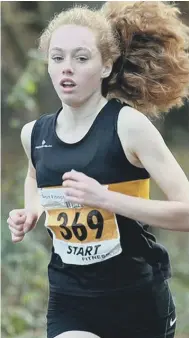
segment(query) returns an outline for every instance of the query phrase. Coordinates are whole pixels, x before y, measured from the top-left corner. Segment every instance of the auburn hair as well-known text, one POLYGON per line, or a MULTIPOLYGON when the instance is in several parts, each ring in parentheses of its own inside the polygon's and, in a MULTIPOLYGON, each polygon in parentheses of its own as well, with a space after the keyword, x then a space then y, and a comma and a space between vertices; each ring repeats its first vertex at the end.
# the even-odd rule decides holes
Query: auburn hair
POLYGON ((188 52, 189 42, 189 27, 182 22, 179 16, 180 12, 176 6, 167 2, 157 1, 139 1, 134 2, 110 1, 104 4, 100 10, 90 9, 85 6, 78 6, 62 12, 55 16, 41 35, 39 48, 48 56, 48 49, 52 33, 59 27, 65 24, 73 24, 87 27, 93 30, 97 38, 97 45, 101 53, 104 62, 111 60, 113 63, 112 71, 109 77, 103 80, 102 85, 102 94, 108 98, 116 97, 123 101, 130 103, 133 107, 150 116, 160 116, 160 112, 167 112, 174 106, 178 107, 182 106, 189 93, 189 56, 188 52))

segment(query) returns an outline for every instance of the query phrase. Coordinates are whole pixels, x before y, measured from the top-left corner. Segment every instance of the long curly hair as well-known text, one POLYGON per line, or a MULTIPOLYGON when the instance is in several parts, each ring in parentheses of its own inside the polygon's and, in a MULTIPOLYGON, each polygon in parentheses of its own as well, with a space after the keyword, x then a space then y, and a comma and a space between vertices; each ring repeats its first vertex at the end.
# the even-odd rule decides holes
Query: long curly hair
POLYGON ((114 32, 117 36, 120 42, 121 56, 114 65, 110 78, 108 80, 106 89, 111 97, 121 97, 132 103, 135 108, 147 114, 158 116, 160 112, 167 112, 174 106, 179 106, 183 105, 183 100, 188 97, 189 89, 189 59, 188 55, 189 39, 189 27, 183 24, 179 17, 180 11, 172 4, 166 3, 159 1, 143 1, 141 2, 107 2, 102 8, 102 12, 111 24, 114 32))
POLYGON ((100 10, 92 10, 85 7, 76 7, 65 12, 62 12, 52 20, 47 28, 43 33, 40 40, 40 48, 48 52, 48 45, 53 31, 61 25, 66 24, 73 24, 86 26, 94 31, 97 36, 97 43, 102 55, 103 61, 112 60, 113 64, 113 68, 109 77, 103 80, 102 85, 102 93, 108 99, 115 97, 128 103, 148 116, 160 116, 160 112, 167 112, 174 106, 178 107, 182 106, 189 93, 189 56, 188 52, 189 44, 189 27, 181 22, 179 9, 171 3, 159 1, 113 2, 109 1, 104 4, 100 10))

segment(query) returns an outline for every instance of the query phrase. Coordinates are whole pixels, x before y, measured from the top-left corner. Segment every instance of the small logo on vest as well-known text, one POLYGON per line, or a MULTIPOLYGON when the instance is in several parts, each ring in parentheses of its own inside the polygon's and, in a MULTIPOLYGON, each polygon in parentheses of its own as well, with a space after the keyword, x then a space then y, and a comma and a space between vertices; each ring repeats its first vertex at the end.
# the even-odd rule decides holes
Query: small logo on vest
POLYGON ((35 146, 35 149, 47 148, 51 148, 53 146, 51 145, 47 145, 45 140, 43 140, 41 145, 39 146, 35 146))
POLYGON ((173 321, 171 317, 170 323, 170 327, 172 327, 176 321, 177 320, 176 316, 174 320, 173 321))

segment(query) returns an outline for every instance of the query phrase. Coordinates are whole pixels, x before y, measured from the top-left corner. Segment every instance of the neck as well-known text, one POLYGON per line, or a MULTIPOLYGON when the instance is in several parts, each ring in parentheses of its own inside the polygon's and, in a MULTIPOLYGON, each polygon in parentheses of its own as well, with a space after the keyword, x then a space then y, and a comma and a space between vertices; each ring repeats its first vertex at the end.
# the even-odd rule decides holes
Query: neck
POLYGON ((107 102, 107 99, 102 96, 102 95, 98 93, 98 95, 96 92, 96 94, 92 96, 83 103, 82 103, 76 107, 66 105, 65 103, 62 104, 63 108, 60 114, 59 115, 59 123, 65 123, 71 127, 71 126, 75 126, 81 124, 85 124, 84 123, 89 121, 94 118, 107 102))

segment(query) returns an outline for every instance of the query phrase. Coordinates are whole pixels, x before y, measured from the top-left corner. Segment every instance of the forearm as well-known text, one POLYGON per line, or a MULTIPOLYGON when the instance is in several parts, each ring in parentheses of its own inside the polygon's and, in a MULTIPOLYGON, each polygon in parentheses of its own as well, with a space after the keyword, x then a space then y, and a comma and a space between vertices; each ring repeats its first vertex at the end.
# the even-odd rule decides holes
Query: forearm
POLYGON ((180 202, 174 201, 164 201, 148 200, 140 198, 130 196, 114 192, 107 191, 107 193, 103 207, 107 210, 115 213, 135 220, 140 221, 155 227, 171 230, 180 231, 189 231, 189 203, 180 202))
POLYGON ((40 203, 40 201, 37 189, 36 179, 31 177, 32 176, 27 175, 25 180, 24 193, 25 191, 24 196, 25 208, 30 210, 38 214, 38 219, 39 219, 44 210, 40 203))

